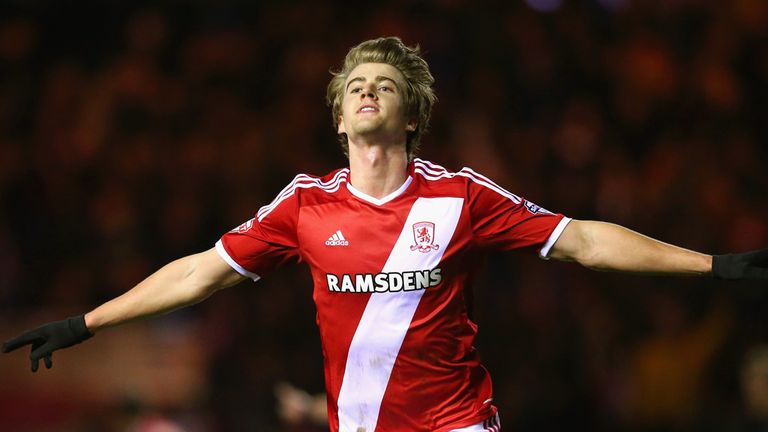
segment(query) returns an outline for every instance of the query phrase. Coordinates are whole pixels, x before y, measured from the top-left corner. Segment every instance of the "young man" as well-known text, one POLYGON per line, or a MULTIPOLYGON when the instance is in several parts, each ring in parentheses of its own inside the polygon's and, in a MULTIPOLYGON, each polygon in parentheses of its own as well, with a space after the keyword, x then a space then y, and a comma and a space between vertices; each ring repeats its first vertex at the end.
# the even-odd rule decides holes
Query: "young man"
POLYGON ((349 166, 319 178, 300 174, 268 205, 261 208, 252 219, 224 235, 212 249, 170 263, 126 293, 81 316, 44 325, 4 344, 4 353, 31 343, 33 372, 42 358, 50 368, 52 351, 79 343, 105 328, 199 302, 220 289, 234 285, 245 278, 258 279, 285 262, 307 261, 313 276, 317 316, 323 347, 330 428, 334 431, 479 431, 500 429, 489 378, 473 346, 477 326, 467 317, 466 290, 478 256, 493 250, 528 249, 543 257, 577 262, 592 269, 682 275, 713 275, 720 278, 768 278, 768 251, 714 257, 669 245, 608 223, 574 220, 548 211, 509 192, 468 168, 453 173, 431 162, 413 158, 422 134, 426 129, 434 99, 432 75, 417 49, 406 47, 397 37, 366 41, 349 51, 341 71, 334 76, 328 88, 328 99, 349 166))

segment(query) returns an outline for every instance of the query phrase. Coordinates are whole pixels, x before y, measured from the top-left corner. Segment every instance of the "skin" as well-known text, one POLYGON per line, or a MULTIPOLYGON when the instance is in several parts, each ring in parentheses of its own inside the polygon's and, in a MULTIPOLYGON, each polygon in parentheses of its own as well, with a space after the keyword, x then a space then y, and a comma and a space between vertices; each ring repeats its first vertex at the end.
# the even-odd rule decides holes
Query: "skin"
POLYGON ((704 276, 710 274, 712 269, 712 256, 693 251, 659 241, 617 225, 598 221, 590 221, 572 220, 566 227, 550 252, 549 257, 564 261, 574 261, 592 270, 650 274, 662 274, 684 276, 704 276))
POLYGON ((204 252, 184 257, 168 264, 125 293, 99 306, 85 315, 86 326, 92 333, 133 320, 157 315, 200 302, 219 290, 237 284, 245 278, 238 273, 221 258, 214 248, 204 252))
MULTIPOLYGON (((351 182, 355 188, 375 198, 382 198, 398 189, 407 179, 406 135, 417 127, 417 120, 407 118, 402 92, 405 87, 402 74, 395 67, 380 63, 364 63, 352 70, 347 79, 337 131, 347 135, 349 143, 351 182), (367 106, 373 108, 368 112, 360 110, 367 106)), ((713 257, 658 241, 620 226, 604 222, 573 220, 568 224, 550 252, 549 257, 564 261, 574 261, 594 270, 655 274, 690 275, 705 275, 711 273, 713 257)), ((245 278, 227 264, 213 248, 207 251, 179 259, 165 266, 122 295, 103 304, 85 315, 86 325, 93 332, 133 320, 164 313, 202 301, 218 290, 237 284, 245 278)))
POLYGON ((364 63, 353 69, 346 80, 341 112, 338 123, 338 133, 347 135, 349 146, 349 156, 352 185, 359 190, 375 198, 381 198, 396 190, 405 182, 407 174, 406 133, 417 128, 416 120, 407 118, 402 92, 405 87, 403 75, 391 65, 380 63, 364 63), (373 112, 362 112, 361 107, 371 107, 373 112))

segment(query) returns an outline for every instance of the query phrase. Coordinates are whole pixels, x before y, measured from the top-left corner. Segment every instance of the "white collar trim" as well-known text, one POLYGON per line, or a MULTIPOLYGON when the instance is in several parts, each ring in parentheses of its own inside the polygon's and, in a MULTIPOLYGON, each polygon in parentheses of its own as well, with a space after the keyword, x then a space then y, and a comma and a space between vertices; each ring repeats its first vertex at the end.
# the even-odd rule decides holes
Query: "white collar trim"
POLYGON ((403 184, 399 188, 388 195, 380 199, 371 196, 357 189, 349 182, 347 182, 347 187, 350 192, 357 197, 363 200, 378 206, 384 205, 386 203, 396 198, 405 192, 405 191, 412 182, 413 178, 409 175, 403 184))

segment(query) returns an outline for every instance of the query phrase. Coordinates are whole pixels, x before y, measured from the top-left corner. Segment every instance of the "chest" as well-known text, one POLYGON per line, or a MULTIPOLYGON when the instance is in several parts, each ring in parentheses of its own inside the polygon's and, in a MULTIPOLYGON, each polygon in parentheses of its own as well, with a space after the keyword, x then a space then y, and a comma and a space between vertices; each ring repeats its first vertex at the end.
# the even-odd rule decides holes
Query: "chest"
POLYGON ((437 198, 415 198, 384 206, 374 206, 352 200, 330 203, 302 208, 299 219, 298 236, 303 258, 313 269, 327 272, 356 274, 377 273, 384 271, 420 270, 433 266, 442 259, 451 246, 459 243, 470 234, 464 215, 464 202, 462 198, 441 197, 437 198))

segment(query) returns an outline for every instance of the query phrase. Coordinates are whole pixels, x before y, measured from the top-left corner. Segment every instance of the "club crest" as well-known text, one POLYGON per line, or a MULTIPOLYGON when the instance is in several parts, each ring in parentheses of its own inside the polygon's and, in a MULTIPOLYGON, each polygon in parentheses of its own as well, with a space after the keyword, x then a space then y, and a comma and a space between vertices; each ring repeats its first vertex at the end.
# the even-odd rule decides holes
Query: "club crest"
POLYGON ((439 245, 434 243, 435 224, 431 222, 419 222, 412 225, 414 240, 415 244, 410 246, 410 250, 413 251, 417 250, 420 252, 425 253, 439 249, 439 245))

